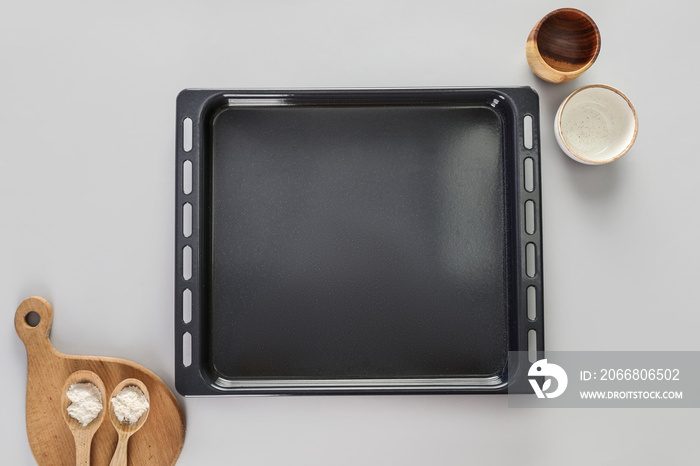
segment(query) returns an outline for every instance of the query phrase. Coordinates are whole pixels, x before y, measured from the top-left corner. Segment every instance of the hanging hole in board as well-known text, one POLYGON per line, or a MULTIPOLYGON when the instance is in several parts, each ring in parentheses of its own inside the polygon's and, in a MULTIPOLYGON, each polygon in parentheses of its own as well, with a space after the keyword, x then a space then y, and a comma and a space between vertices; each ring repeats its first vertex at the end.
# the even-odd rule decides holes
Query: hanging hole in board
POLYGON ((526 246, 526 272, 527 276, 531 278, 535 276, 536 272, 536 248, 534 243, 528 243, 526 246))
POLYGON ((534 163, 533 159, 528 157, 524 162, 524 179, 525 187, 526 191, 531 192, 534 190, 534 163))
POLYGON ((533 321, 537 318, 536 311, 536 288, 533 286, 529 286, 527 289, 527 315, 529 320, 533 321))
POLYGON ((533 145, 533 117, 530 115, 526 115, 523 120, 524 124, 524 129, 523 142, 526 149, 532 149, 533 145))
POLYGON ((535 231, 535 205, 533 200, 529 200, 525 202, 525 230, 527 234, 533 234, 535 231))
POLYGON ((182 356, 182 362, 184 367, 190 367, 192 360, 192 338, 190 332, 184 332, 182 340, 183 349, 182 356))
POLYGON ((183 322, 186 324, 190 323, 192 318, 192 291, 188 288, 183 291, 182 302, 182 310, 183 322))
POLYGON ((183 226, 182 224, 183 232, 183 237, 190 237, 192 233, 192 205, 189 203, 185 203, 183 206, 183 226))
POLYGON ((537 335, 536 331, 532 329, 528 331, 528 358, 530 363, 533 363, 537 361, 537 335))
POLYGON ((189 246, 185 246, 183 249, 183 278, 188 281, 192 276, 192 248, 189 246))
POLYGON ((192 119, 188 117, 183 120, 183 151, 187 152, 191 151, 193 143, 193 124, 192 119))
POLYGON ((190 160, 186 160, 183 164, 183 190, 184 194, 190 194, 192 191, 192 163, 190 160))
POLYGON ((30 311, 25 317, 25 323, 31 327, 36 327, 40 324, 41 319, 40 315, 36 312, 34 311, 30 311))

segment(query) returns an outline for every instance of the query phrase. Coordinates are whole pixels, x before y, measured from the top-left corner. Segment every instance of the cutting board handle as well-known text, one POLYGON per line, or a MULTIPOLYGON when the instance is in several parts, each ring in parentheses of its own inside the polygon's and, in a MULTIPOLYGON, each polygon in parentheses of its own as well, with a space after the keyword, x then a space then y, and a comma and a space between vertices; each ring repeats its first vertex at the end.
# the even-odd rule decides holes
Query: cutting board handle
POLYGON ((25 345, 28 352, 33 351, 51 351, 53 348, 49 339, 49 335, 53 319, 53 311, 49 302, 42 298, 34 296, 26 299, 19 305, 15 315, 15 328, 18 335, 25 345))

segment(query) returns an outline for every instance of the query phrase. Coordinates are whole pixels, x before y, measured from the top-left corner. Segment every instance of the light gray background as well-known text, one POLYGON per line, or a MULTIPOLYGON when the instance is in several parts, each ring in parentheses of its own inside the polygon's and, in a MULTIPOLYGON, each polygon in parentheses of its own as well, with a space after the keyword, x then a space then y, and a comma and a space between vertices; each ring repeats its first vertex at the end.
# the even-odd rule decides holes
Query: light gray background
MULTIPOLYGON (((24 431, 25 351, 12 326, 15 307, 27 296, 40 294, 51 301, 56 312, 51 341, 62 352, 123 357, 147 366, 174 388, 173 311, 174 164, 175 96, 185 87, 335 87, 532 85, 541 95, 546 335, 551 350, 700 350, 697 293, 700 280, 698 153, 697 33, 700 3, 683 1, 508 1, 297 1, 189 1, 151 2, 3 1, 0 7, 0 277, 0 366, 5 370, 0 392, 4 405, 0 446, 2 464, 34 464, 24 431), (639 139, 629 154, 609 166, 589 167, 572 162, 557 148, 551 127, 557 105, 576 87, 599 82, 621 88, 636 105, 640 122, 639 139), (602 32, 602 49, 596 65, 574 82, 553 86, 537 79, 526 65, 524 46, 530 29, 546 12, 562 6, 577 6, 592 16, 602 32)), ((187 437, 179 464, 311 465, 392 464, 592 464, 690 464, 700 456, 697 410, 509 410, 505 396, 392 396, 388 397, 272 397, 181 400, 187 416, 187 437)))

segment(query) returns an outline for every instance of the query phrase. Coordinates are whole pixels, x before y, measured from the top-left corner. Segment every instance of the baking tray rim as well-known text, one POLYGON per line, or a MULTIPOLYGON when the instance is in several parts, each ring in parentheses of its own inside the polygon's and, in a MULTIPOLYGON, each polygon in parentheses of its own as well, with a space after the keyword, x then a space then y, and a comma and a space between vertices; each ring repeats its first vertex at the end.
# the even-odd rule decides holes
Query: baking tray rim
MULTIPOLYGON (((526 87, 487 88, 475 87, 453 88, 410 88, 249 89, 225 90, 185 89, 177 98, 176 211, 175 329, 176 387, 181 394, 188 396, 221 394, 376 393, 504 393, 510 385, 522 380, 516 377, 521 371, 497 374, 484 377, 329 379, 262 379, 238 380, 216 377, 203 359, 201 328, 196 326, 202 302, 200 278, 196 272, 188 279, 183 278, 184 248, 199 244, 198 232, 194 225, 203 206, 199 204, 199 151, 205 142, 206 124, 213 108, 238 105, 336 105, 338 101, 352 105, 390 105, 403 99, 421 97, 416 103, 420 105, 435 105, 436 101, 427 101, 426 98, 467 97, 473 100, 478 93, 484 100, 481 105, 503 109, 511 113, 514 134, 503 134, 503 138, 512 138, 514 160, 515 212, 517 263, 521 262, 526 243, 535 245, 536 276, 528 277, 522 265, 517 272, 516 319, 512 319, 509 312, 507 323, 509 332, 516 332, 517 347, 511 347, 513 338, 509 338, 509 351, 521 351, 527 348, 528 332, 535 331, 537 360, 544 356, 544 336, 542 302, 541 204, 539 158, 539 106, 536 91, 526 87), (524 237, 524 205, 527 200, 536 201, 535 232, 524 237), (536 319, 530 320, 521 310, 528 286, 536 287, 536 319), (193 228, 190 236, 185 238, 182 232, 182 206, 189 202, 193 207, 193 228), (533 166, 533 185, 530 191, 524 188, 523 162, 530 158, 533 166), (522 143, 524 137, 523 116, 532 117, 532 145, 526 149, 522 143), (186 323, 183 314, 184 290, 192 292, 191 319, 186 323), (191 193, 184 193, 184 161, 192 163, 191 193), (191 120, 191 146, 188 151, 183 143, 186 131, 185 119, 191 120), (185 348, 185 334, 193 340, 188 357, 185 348), (183 357, 191 358, 187 367, 183 362, 183 357)), ((198 250, 192 252, 192 271, 199 270, 198 250)))

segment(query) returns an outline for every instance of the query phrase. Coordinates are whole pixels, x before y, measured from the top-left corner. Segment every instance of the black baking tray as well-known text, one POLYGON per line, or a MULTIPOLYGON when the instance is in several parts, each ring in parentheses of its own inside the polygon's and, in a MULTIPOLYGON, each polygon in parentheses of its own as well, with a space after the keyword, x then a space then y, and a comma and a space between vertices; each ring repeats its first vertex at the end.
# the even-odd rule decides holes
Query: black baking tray
POLYGON ((503 393, 523 378, 522 371, 507 368, 509 351, 530 351, 539 358, 544 350, 542 299, 542 259, 538 96, 531 88, 290 90, 184 90, 177 98, 176 284, 175 299, 176 384, 182 395, 382 393, 503 393))

